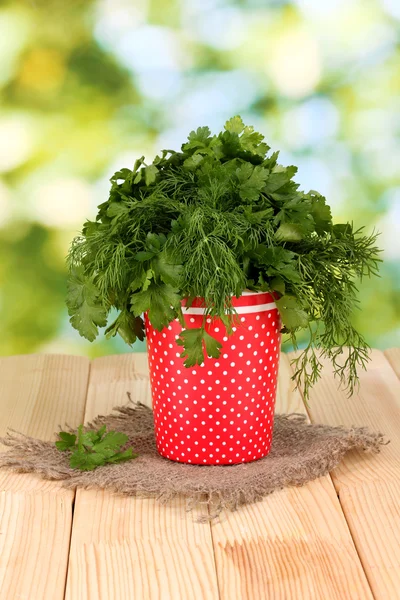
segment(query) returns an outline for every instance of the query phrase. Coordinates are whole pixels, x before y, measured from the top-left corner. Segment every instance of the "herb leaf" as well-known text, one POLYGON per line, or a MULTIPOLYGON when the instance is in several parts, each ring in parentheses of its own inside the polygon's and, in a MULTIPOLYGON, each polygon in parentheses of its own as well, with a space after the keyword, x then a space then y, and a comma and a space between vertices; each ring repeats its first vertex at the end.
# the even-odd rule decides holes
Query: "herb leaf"
POLYGON ((203 334, 203 339, 207 356, 214 358, 219 358, 221 351, 223 345, 209 334, 205 330, 203 334))
POLYGON ((227 131, 238 134, 242 133, 245 127, 243 122, 240 116, 234 116, 225 123, 225 127, 226 131, 227 131))
POLYGON ((98 430, 84 430, 82 424, 78 428, 77 435, 66 432, 60 432, 59 435, 60 440, 55 443, 58 450, 63 451, 71 450, 70 463, 71 468, 89 471, 106 464, 119 462, 139 457, 138 454, 134 454, 132 448, 121 450, 128 440, 128 436, 124 433, 113 431, 106 432, 106 426, 104 425, 98 430))
POLYGON ((241 199, 247 201, 255 201, 259 198, 261 191, 264 187, 269 171, 260 166, 252 167, 249 163, 245 163, 237 172, 238 177, 241 182, 239 194, 241 199))
POLYGON ((151 262, 155 276, 160 278, 162 282, 175 288, 180 286, 181 278, 183 271, 183 266, 175 259, 165 251, 158 254, 156 258, 151 262))
POLYGON ((182 331, 176 343, 184 348, 184 350, 180 356, 185 359, 185 367, 191 367, 197 364, 202 364, 204 357, 203 343, 208 356, 215 358, 219 358, 222 344, 210 335, 202 328, 193 328, 182 331))
POLYGON ((137 318, 144 312, 148 311, 149 318, 152 324, 156 329, 160 330, 168 325, 177 315, 177 310, 180 305, 180 297, 175 289, 169 285, 162 285, 151 283, 148 289, 136 293, 131 296, 131 310, 137 318))
POLYGON ((92 453, 81 451, 74 451, 70 458, 70 464, 71 468, 79 469, 84 471, 88 471, 93 470, 99 466, 105 465, 106 461, 102 454, 92 453))
POLYGON ((136 458, 140 455, 133 453, 133 448, 129 448, 123 452, 119 452, 114 454, 107 459, 108 464, 109 463, 114 463, 121 462, 132 459, 136 458))
POLYGON ((76 435, 66 432, 61 432, 57 435, 59 435, 60 440, 55 442, 56 447, 61 451, 64 451, 70 449, 70 448, 75 446, 76 439, 76 435))
POLYGON ((121 311, 121 312, 113 323, 106 329, 105 334, 108 340, 109 339, 119 334, 127 344, 131 345, 138 339, 142 341, 144 340, 144 326, 143 319, 139 316, 134 316, 126 309, 121 311))
POLYGON ((158 171, 157 167, 153 165, 151 165, 145 167, 145 180, 146 186, 150 186, 151 184, 155 182, 158 171))
POLYGON ((307 327, 309 321, 307 313, 302 309, 295 297, 287 295, 275 301, 278 307, 281 315, 282 321, 287 330, 294 330, 307 327))
POLYGON ((98 327, 104 327, 107 323, 107 311, 103 303, 100 298, 100 292, 92 280, 84 275, 83 267, 77 267, 71 271, 70 277, 68 283, 68 287, 67 304, 70 317, 70 323, 85 337, 90 341, 94 341, 98 334, 98 327))

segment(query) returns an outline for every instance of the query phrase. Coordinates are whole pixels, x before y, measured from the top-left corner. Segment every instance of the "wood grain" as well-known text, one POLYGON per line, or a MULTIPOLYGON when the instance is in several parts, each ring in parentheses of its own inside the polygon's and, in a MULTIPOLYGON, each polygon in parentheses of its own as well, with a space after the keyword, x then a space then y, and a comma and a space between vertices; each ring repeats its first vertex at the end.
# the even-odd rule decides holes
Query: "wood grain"
POLYGON ((387 350, 386 351, 385 349, 384 354, 399 378, 400 378, 400 348, 392 348, 387 350))
MULTIPOLYGON (((339 392, 328 370, 312 393, 309 412, 312 420, 328 424, 366 425, 384 432, 392 441, 378 456, 351 453, 331 474, 341 505, 329 476, 299 488, 285 489, 235 513, 224 513, 212 527, 193 522, 196 515, 186 512, 186 503, 182 498, 162 507, 156 500, 121 497, 100 491, 79 490, 76 499, 66 596, 68 600, 182 599, 249 600, 305 598, 310 599, 372 599, 389 599, 400 598, 400 510, 399 506, 400 482, 400 382, 394 371, 400 372, 400 353, 375 351, 368 371, 361 374, 361 390, 351 400, 339 392)), ((63 599, 74 494, 61 488, 58 483, 46 482, 33 476, 0 471, 0 599, 55 600, 63 599)), ((59 424, 77 425, 83 418, 89 363, 86 359, 77 357, 37 355, 0 359, 0 433, 4 434, 8 426, 43 439, 50 439, 59 424)), ((146 354, 126 355, 97 359, 93 362, 85 416, 86 420, 127 402, 127 393, 151 406, 146 354)), ((282 355, 277 412, 305 412, 300 394, 291 390, 289 357, 282 355)))
MULTIPOLYGON (((138 599, 185 600, 191 598, 217 600, 218 593, 210 526, 193 522, 202 509, 195 513, 187 513, 186 500, 180 499, 163 506, 155 500, 113 495, 107 492, 79 490, 76 498, 66 595, 67 600, 117 600, 138 599)), ((146 354, 126 354, 124 355, 95 359, 92 364, 85 421, 99 414, 109 412, 114 406, 127 403, 127 391, 131 393, 133 399, 151 406, 146 354)))
MULTIPOLYGON (((222 600, 284 600, 301 598, 338 600, 351 599, 367 600, 372 598, 370 590, 330 478, 326 476, 301 488, 289 488, 274 493, 261 502, 245 507, 234 513, 224 513, 219 522, 212 524, 212 532, 220 593, 222 600)), ((291 369, 286 355, 282 355, 280 365, 277 412, 305 412, 300 394, 294 391, 290 380, 291 369)))
POLYGON ((396 480, 400 478, 400 382, 383 353, 378 350, 373 350, 367 371, 360 371, 360 390, 349 399, 344 392, 339 390, 328 363, 323 361, 325 365, 323 377, 311 392, 309 404, 309 413, 313 422, 350 427, 355 425, 368 426, 371 430, 383 432, 390 441, 389 445, 383 447, 380 454, 371 456, 362 452, 352 452, 338 465, 333 474, 335 485, 339 492, 342 485, 355 485, 359 483, 396 480))
MULTIPOLYGON (((33 475, 24 475, 0 471, 0 600, 24 599, 31 600, 61 600, 64 596, 66 574, 72 519, 73 492, 62 489, 59 483, 47 482, 33 475)), ((89 360, 79 357, 52 355, 35 355, 0 358, 0 431, 3 436, 8 427, 42 439, 52 439, 59 424, 67 422, 73 426, 82 421, 84 410, 89 370, 89 360)))
POLYGON ((389 445, 383 446, 380 454, 374 455, 358 452, 349 453, 331 475, 366 574, 375 598, 381 600, 400 598, 400 440, 400 383, 394 371, 382 352, 373 349, 372 360, 367 370, 360 373, 360 390, 349 399, 343 391, 339 391, 328 364, 326 362, 322 379, 311 392, 309 414, 314 422, 335 425, 354 426, 369 426, 371 430, 382 431, 391 441, 389 445))

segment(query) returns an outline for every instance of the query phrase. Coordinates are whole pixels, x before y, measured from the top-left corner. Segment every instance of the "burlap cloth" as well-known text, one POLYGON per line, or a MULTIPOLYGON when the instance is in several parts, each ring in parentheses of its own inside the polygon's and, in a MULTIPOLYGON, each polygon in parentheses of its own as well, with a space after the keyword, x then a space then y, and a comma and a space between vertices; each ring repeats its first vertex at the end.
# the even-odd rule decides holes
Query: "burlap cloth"
POLYGON ((355 450, 378 452, 384 442, 382 434, 369 432, 366 428, 345 428, 308 424, 305 415, 275 415, 272 450, 267 457, 251 463, 225 466, 211 466, 180 464, 161 457, 156 450, 152 410, 144 405, 136 404, 132 406, 117 407, 112 414, 98 417, 86 426, 90 428, 106 425, 108 430, 117 430, 125 433, 130 437, 126 447, 132 446, 139 458, 118 464, 104 466, 88 472, 74 470, 69 467, 69 453, 58 451, 53 442, 38 440, 11 430, 0 442, 12 449, 0 455, 0 467, 5 467, 15 472, 34 472, 49 480, 62 480, 64 487, 102 488, 126 495, 138 495, 155 498, 165 503, 182 494, 189 498, 188 507, 192 508, 199 502, 210 503, 209 519, 213 519, 224 509, 235 510, 241 505, 257 501, 275 490, 288 486, 300 486, 331 471, 348 451, 355 450))

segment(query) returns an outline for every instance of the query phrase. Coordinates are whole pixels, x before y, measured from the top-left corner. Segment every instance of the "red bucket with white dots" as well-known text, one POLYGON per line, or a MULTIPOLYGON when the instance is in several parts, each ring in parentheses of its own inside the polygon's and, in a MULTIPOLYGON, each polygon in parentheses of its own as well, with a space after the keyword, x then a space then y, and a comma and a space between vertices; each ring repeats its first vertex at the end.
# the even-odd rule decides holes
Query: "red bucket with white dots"
MULTIPOLYGON (((237 312, 232 334, 228 336, 224 325, 219 318, 207 318, 206 331, 223 344, 220 359, 206 357, 201 366, 186 368, 181 357, 182 348, 175 343, 182 329, 177 319, 161 332, 154 329, 145 314, 151 387, 152 393, 157 449, 162 456, 176 462, 207 465, 226 465, 254 461, 267 455, 271 447, 281 336, 281 325, 280 316, 272 295, 268 293, 246 292, 239 298, 233 298, 233 304, 237 312)), ((200 299, 195 301, 191 307, 183 309, 186 328, 198 328, 202 326, 204 311, 200 299)))

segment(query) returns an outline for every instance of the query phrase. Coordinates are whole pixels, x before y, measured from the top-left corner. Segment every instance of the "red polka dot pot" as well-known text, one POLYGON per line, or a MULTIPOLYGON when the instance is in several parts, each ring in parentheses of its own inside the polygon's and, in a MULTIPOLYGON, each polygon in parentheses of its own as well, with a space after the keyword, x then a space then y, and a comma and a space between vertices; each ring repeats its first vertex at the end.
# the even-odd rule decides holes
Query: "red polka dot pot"
MULTIPOLYGON (((267 293, 245 292, 241 297, 232 301, 238 313, 232 333, 229 337, 221 320, 217 318, 207 318, 206 330, 223 344, 220 359, 207 357, 201 366, 186 368, 181 357, 182 348, 175 343, 182 329, 177 319, 162 331, 155 330, 145 314, 151 387, 152 392, 156 440, 158 451, 164 457, 176 462, 207 465, 226 465, 254 461, 267 455, 271 447, 281 336, 281 321, 273 296, 267 293)), ((183 308, 186 328, 197 328, 202 326, 204 312, 199 298, 190 308, 183 308)))

